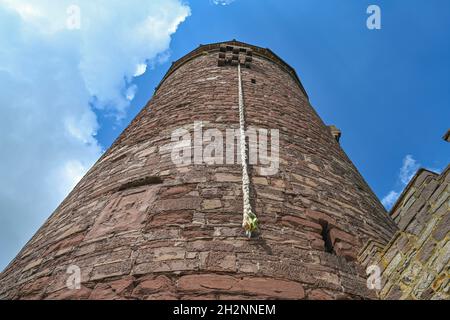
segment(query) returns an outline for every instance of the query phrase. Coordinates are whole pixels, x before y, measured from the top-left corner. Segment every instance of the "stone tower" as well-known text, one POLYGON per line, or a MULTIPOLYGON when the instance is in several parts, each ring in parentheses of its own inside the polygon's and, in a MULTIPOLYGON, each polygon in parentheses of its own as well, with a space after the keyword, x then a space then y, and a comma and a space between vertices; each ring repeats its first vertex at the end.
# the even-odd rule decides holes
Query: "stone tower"
POLYGON ((86 175, 0 276, 0 299, 235 299, 354 299, 375 297, 366 287, 365 272, 356 259, 358 253, 369 240, 385 246, 398 229, 369 187, 339 145, 340 130, 325 125, 309 103, 307 95, 295 71, 272 51, 233 40, 199 47, 173 64, 148 104, 86 175), (248 206, 258 219, 259 231, 248 238, 242 226, 245 195, 249 199, 248 206), (238 132, 241 127, 255 128, 259 159, 254 163, 253 137, 243 142, 238 134, 229 138, 228 132, 238 132), (246 161, 239 161, 242 157, 242 144, 250 150, 246 161), (248 193, 244 191, 245 177, 244 166, 249 180, 248 193), (182 135, 183 139, 177 143, 173 136, 182 135))

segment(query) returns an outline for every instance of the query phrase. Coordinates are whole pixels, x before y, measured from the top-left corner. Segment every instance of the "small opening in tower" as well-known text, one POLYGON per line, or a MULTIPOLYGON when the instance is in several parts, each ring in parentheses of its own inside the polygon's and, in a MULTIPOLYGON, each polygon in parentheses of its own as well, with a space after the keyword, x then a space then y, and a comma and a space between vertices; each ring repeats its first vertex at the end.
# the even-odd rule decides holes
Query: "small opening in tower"
POLYGON ((137 180, 130 181, 123 184, 118 188, 118 191, 123 191, 129 189, 136 188, 148 185, 152 185, 161 184, 163 183, 163 181, 160 177, 156 176, 148 176, 146 177, 137 179, 137 180))
POLYGON ((251 79, 251 83, 254 84, 256 84, 256 79, 251 79))
POLYGON ((319 223, 322 227, 322 230, 321 235, 324 242, 324 248, 326 252, 334 254, 334 249, 330 234, 330 227, 328 222, 324 220, 320 220, 319 223))

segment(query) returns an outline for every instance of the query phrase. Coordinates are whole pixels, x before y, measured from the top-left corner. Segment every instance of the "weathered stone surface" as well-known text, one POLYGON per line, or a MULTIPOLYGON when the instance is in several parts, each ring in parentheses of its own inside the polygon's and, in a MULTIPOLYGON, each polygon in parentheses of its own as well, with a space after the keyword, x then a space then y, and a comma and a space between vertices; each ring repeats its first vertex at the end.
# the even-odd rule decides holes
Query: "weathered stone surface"
POLYGON ((172 281, 168 277, 164 276, 157 276, 157 277, 141 281, 137 287, 133 290, 133 295, 138 297, 143 296, 149 296, 150 294, 157 293, 166 292, 170 290, 173 286, 172 281))
MULTIPOLYGON (((442 217, 438 224, 435 228, 433 232, 433 237, 438 241, 440 241, 444 239, 450 232, 450 214, 447 213, 446 215, 442 217)), ((449 208, 446 209, 450 210, 449 208)))
POLYGON ((247 294, 256 296, 277 298, 282 299, 303 299, 305 296, 305 292, 301 284, 291 281, 266 278, 252 278, 246 277, 239 279, 233 277, 208 274, 203 275, 191 276, 185 276, 180 279, 178 284, 178 288, 183 291, 206 292, 219 292, 224 291, 228 294, 233 293, 247 294))
POLYGON ((335 299, 334 296, 324 291, 325 290, 315 289, 317 290, 312 290, 308 295, 308 300, 333 300, 335 299))
POLYGON ((129 259, 128 261, 120 261, 104 264, 98 265, 94 267, 90 279, 92 281, 118 276, 122 276, 130 274, 132 263, 129 259))
POLYGON ((158 261, 139 264, 134 267, 133 274, 138 275, 143 275, 155 273, 176 272, 182 272, 182 271, 186 272, 196 270, 199 268, 199 261, 195 259, 189 259, 191 260, 184 259, 186 260, 178 260, 158 261))
POLYGON ((183 276, 179 279, 178 284, 178 289, 182 291, 192 291, 197 292, 213 290, 230 290, 238 284, 238 280, 233 277, 229 276, 213 274, 205 274, 201 275, 191 275, 183 276))
POLYGON ((186 224, 186 225, 191 223, 193 219, 193 213, 188 211, 178 211, 176 212, 163 212, 152 215, 148 218, 148 222, 145 228, 159 228, 170 225, 182 225, 186 224))
POLYGON ((268 183, 267 178, 263 177, 253 177, 253 179, 252 180, 254 184, 263 185, 268 185, 268 183))
POLYGON ((202 201, 200 198, 188 197, 186 198, 182 198, 166 200, 162 200, 156 203, 155 207, 158 211, 162 211, 193 210, 198 209, 202 201))
POLYGON ((422 263, 426 263, 430 258, 432 256, 433 252, 437 245, 436 241, 434 241, 431 237, 422 247, 417 257, 422 263))
POLYGON ((26 271, 34 268, 40 265, 43 261, 43 259, 41 258, 39 259, 37 259, 32 261, 26 265, 23 269, 23 271, 26 271))
POLYGON ((89 299, 96 300, 116 300, 120 299, 120 296, 115 292, 113 288, 112 288, 107 284, 98 284, 91 293, 89 297, 89 299))
POLYGON ((113 197, 108 204, 99 215, 94 224, 90 232, 87 234, 86 239, 93 239, 102 237, 107 235, 113 233, 137 229, 142 225, 145 220, 146 216, 145 212, 150 205, 156 198, 156 194, 158 190, 155 186, 148 189, 143 189, 138 192, 129 194, 120 192, 113 197))
POLYGON ((445 191, 449 188, 450 166, 440 175, 421 169, 412 180, 398 200, 391 213, 398 223, 401 229, 393 238, 389 245, 382 249, 381 253, 372 252, 369 246, 360 254, 360 261, 364 260, 366 265, 377 264, 382 271, 382 287, 379 291, 380 298, 387 299, 433 299, 450 300, 449 290, 445 288, 442 279, 448 279, 448 268, 450 264, 450 241, 449 237, 450 207, 450 194, 445 191))
POLYGON ((205 265, 208 270, 221 271, 228 271, 235 272, 236 270, 236 256, 233 254, 221 252, 209 252, 209 253, 205 262, 205 265))
POLYGON ((215 180, 218 182, 241 182, 242 180, 242 178, 240 176, 228 174, 221 173, 217 173, 215 176, 215 180))
POLYGON ((222 207, 222 204, 220 200, 204 200, 202 204, 202 208, 205 210, 209 210, 218 209, 222 207))
POLYGON ((171 197, 175 195, 184 195, 192 191, 193 189, 191 185, 181 185, 183 186, 179 186, 171 187, 164 191, 161 195, 161 197, 162 199, 171 197))
POLYGON ((284 225, 300 229, 308 228, 320 233, 322 229, 322 226, 318 224, 299 217, 294 216, 290 215, 286 215, 288 216, 283 216, 281 220, 284 225))
POLYGON ((120 295, 122 295, 129 291, 133 289, 135 280, 133 277, 129 276, 128 277, 124 277, 118 280, 113 281, 108 283, 111 288, 117 293, 120 295))
POLYGON ((339 241, 344 241, 348 243, 357 243, 357 242, 354 236, 348 233, 343 231, 336 228, 332 228, 330 231, 330 236, 333 243, 335 243, 339 241))
POLYGON ((164 261, 173 260, 184 259, 186 254, 186 250, 184 248, 180 247, 161 247, 159 248, 154 248, 153 251, 153 261, 164 261))
POLYGON ((85 300, 89 298, 91 294, 92 290, 83 286, 80 287, 82 288, 75 290, 63 289, 63 290, 55 292, 45 297, 46 300, 85 300))
POLYGON ((243 278, 238 284, 243 287, 243 292, 258 296, 264 296, 273 297, 281 299, 302 299, 306 296, 302 285, 296 282, 275 279, 259 278, 243 278))

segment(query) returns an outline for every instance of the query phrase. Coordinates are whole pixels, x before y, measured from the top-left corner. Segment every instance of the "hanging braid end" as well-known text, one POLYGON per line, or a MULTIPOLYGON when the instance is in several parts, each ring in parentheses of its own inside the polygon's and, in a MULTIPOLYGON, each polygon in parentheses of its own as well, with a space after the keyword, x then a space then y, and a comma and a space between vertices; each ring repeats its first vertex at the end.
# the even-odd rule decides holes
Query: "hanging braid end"
POLYGON ((257 232, 259 229, 259 221, 256 215, 252 212, 250 212, 244 216, 243 227, 245 231, 246 236, 250 239, 251 238, 253 233, 257 232))

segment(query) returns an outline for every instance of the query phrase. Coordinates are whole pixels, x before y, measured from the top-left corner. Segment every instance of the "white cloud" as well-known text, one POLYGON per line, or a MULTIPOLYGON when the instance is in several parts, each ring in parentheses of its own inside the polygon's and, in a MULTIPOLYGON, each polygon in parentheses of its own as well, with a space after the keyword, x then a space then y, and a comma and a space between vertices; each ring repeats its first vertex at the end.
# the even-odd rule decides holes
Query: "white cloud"
POLYGON ((132 85, 129 87, 128 88, 126 92, 126 97, 128 101, 132 101, 134 98, 137 92, 138 87, 136 85, 132 85))
POLYGON ((212 0, 212 3, 216 5, 224 5, 222 6, 228 5, 234 2, 236 0, 212 0))
POLYGON ((171 36, 190 13, 189 8, 178 0, 127 1, 111 0, 90 1, 86 0, 0 0, 0 242, 0 270, 11 259, 102 153, 101 147, 95 137, 98 127, 96 116, 89 103, 95 100, 95 107, 115 112, 119 118, 124 114, 137 89, 133 82, 134 77, 146 72, 145 63, 152 64, 168 51, 171 36), (81 11, 81 29, 69 30, 67 26, 67 8, 73 4, 78 5, 81 11))
POLYGON ((386 209, 390 210, 398 199, 400 195, 403 190, 414 176, 417 172, 421 165, 414 159, 412 155, 406 155, 403 161, 402 167, 400 168, 398 178, 400 185, 401 190, 397 191, 393 190, 388 193, 382 200, 382 204, 384 205, 386 209))
MULTIPOLYGON (((402 165, 399 171, 397 182, 399 184, 399 188, 396 190, 392 190, 382 199, 382 203, 389 211, 396 202, 404 189, 415 175, 422 165, 418 161, 414 159, 412 155, 406 155, 403 160, 402 165)), ((431 171, 440 174, 445 168, 427 168, 431 171)))
POLYGON ((147 64, 145 63, 141 63, 136 66, 136 70, 134 74, 134 77, 138 77, 142 75, 146 72, 147 68, 147 64))
POLYGON ((410 155, 408 155, 404 158, 402 168, 401 166, 399 177, 402 184, 406 186, 409 182, 414 176, 417 171, 420 167, 420 164, 410 155))
POLYGON ((382 203, 386 208, 390 208, 394 205, 398 198, 400 194, 398 192, 394 191, 390 191, 388 195, 387 195, 382 199, 382 203))

